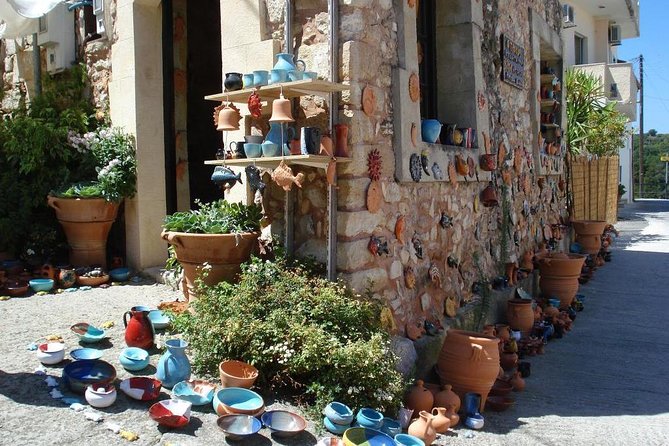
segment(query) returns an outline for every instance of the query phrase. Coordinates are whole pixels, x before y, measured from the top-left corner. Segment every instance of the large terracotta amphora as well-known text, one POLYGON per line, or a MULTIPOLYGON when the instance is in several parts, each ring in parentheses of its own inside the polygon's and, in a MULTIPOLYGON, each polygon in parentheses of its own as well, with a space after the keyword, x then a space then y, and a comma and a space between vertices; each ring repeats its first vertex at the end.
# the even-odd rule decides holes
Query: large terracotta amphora
POLYGON ((515 330, 519 330, 526 336, 532 329, 534 322, 534 313, 532 307, 532 300, 526 299, 509 299, 507 302, 507 319, 509 326, 515 330))
POLYGON ((541 258, 538 262, 540 273, 540 287, 543 294, 548 297, 556 297, 560 299, 560 308, 566 308, 570 306, 578 290, 579 286, 578 280, 580 276, 582 267, 587 256, 576 254, 566 254, 558 253, 541 258))
POLYGON ((487 396, 499 372, 500 362, 498 345, 499 339, 478 333, 453 329, 449 329, 438 360, 437 369, 442 384, 451 384, 454 392, 462 399, 467 392, 474 392, 481 395, 480 409, 483 410, 487 396))
POLYGON ((426 411, 421 411, 418 418, 412 422, 408 429, 408 433, 423 440, 426 445, 431 445, 436 438, 437 433, 433 425, 433 415, 426 411))
POLYGON ((598 254, 601 248, 601 239, 607 223, 606 221, 592 220, 574 220, 572 225, 576 233, 576 240, 581 246, 583 253, 590 254, 598 254))
POLYGON ((123 316, 124 326, 126 327, 125 334, 125 342, 130 347, 138 347, 147 350, 153 347, 154 343, 154 329, 148 315, 150 309, 146 307, 132 307, 130 311, 126 312, 123 316), (131 315, 129 322, 125 317, 131 315))

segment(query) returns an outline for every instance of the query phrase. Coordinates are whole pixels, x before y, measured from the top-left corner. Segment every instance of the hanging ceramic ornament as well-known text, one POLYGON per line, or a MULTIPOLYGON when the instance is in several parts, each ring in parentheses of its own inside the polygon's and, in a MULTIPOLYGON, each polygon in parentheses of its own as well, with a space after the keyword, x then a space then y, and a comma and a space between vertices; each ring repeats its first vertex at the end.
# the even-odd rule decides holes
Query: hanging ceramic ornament
POLYGON ((366 202, 368 211, 372 213, 376 213, 380 210, 383 200, 383 196, 379 181, 381 172, 381 156, 378 149, 373 149, 368 155, 367 166, 368 164, 368 173, 371 180, 372 180, 367 191, 367 198, 366 202))
POLYGON ((366 86, 362 92, 362 108, 364 113, 368 116, 374 115, 376 108, 376 96, 372 87, 366 86))
POLYGON ((418 182, 421 180, 422 176, 421 157, 417 153, 413 153, 410 157, 409 167, 412 180, 418 182))
POLYGON ((224 131, 239 130, 239 121, 241 120, 241 116, 238 109, 231 103, 229 103, 220 110, 218 117, 218 121, 217 130, 224 131))
POLYGON ((273 101, 272 108, 272 114, 269 120, 271 122, 280 122, 278 123, 294 122, 292 115, 291 101, 283 96, 283 92, 281 90, 280 98, 273 101))
POLYGON ((446 298, 445 303, 445 313, 448 317, 453 318, 457 316, 457 304, 455 298, 451 296, 450 296, 446 298))
POLYGON ((410 75, 408 89, 409 87, 409 93, 410 99, 414 102, 418 102, 420 98, 420 88, 418 75, 415 72, 410 75))
POLYGON ((450 184, 456 189, 458 188, 457 174, 455 166, 453 162, 452 161, 448 163, 448 168, 449 180, 450 184))
POLYGON ((253 93, 250 95, 247 103, 249 111, 254 118, 260 118, 262 115, 262 106, 261 99, 257 92, 257 89, 254 89, 253 93))
POLYGON ((282 159, 280 164, 276 167, 272 173, 272 179, 280 186, 286 191, 290 191, 292 189, 292 185, 294 184, 301 188, 304 180, 304 173, 301 172, 294 176, 293 173, 289 166, 286 165, 282 159))
POLYGON ((404 245, 404 236, 405 222, 405 218, 402 214, 401 216, 399 216, 396 222, 395 228, 394 230, 396 237, 400 244, 404 245))

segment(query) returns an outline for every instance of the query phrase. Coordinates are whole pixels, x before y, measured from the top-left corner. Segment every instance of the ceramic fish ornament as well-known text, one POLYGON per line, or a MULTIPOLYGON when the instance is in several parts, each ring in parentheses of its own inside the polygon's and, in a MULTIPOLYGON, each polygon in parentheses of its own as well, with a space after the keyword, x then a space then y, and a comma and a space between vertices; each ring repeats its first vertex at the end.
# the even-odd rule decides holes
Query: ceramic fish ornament
POLYGON ((421 180, 422 175, 421 156, 414 152, 410 157, 410 162, 409 166, 411 177, 413 181, 418 182, 421 180))
POLYGON ((453 225, 452 217, 448 216, 445 212, 441 212, 441 217, 439 223, 442 228, 445 229, 449 227, 452 227, 453 225))
POLYGON ((397 239, 400 243, 400 244, 404 245, 404 235, 405 221, 405 217, 402 215, 403 216, 399 216, 396 223, 394 232, 397 239))
POLYGON ((418 234, 419 233, 414 233, 413 237, 412 238, 412 243, 416 253, 416 257, 419 259, 423 260, 423 249, 422 242, 418 234))
POLYGON ((420 162, 421 160, 421 166, 424 173, 428 176, 430 176, 430 174, 428 170, 428 163, 429 165, 428 158, 428 151, 424 149, 421 153, 420 162))
POLYGON ((449 268, 458 268, 458 260, 452 256, 448 256, 447 260, 447 264, 449 268))
POLYGON ((249 186, 254 196, 256 191, 260 190, 261 194, 264 190, 267 185, 261 180, 261 176, 260 171, 257 167, 253 165, 248 165, 245 169, 249 186))
POLYGON ((456 189, 458 188, 457 174, 455 166, 453 162, 449 162, 448 167, 449 181, 452 186, 456 189))
POLYGON ((304 173, 301 172, 294 176, 293 173, 289 166, 287 166, 283 160, 282 160, 272 173, 272 179, 280 186, 286 191, 290 191, 292 189, 292 185, 294 184, 301 188, 304 180, 304 173))
POLYGON ((217 185, 222 187, 226 190, 230 190, 236 183, 243 184, 241 178, 241 173, 236 174, 229 168, 225 166, 216 166, 212 175, 211 180, 213 182, 217 185))
POLYGON ((438 180, 443 180, 444 176, 443 172, 438 164, 434 162, 431 169, 435 179, 438 180))
POLYGON ((371 253, 376 256, 380 256, 384 254, 389 254, 388 245, 387 241, 382 241, 381 238, 375 236, 371 236, 368 244, 368 248, 371 253))

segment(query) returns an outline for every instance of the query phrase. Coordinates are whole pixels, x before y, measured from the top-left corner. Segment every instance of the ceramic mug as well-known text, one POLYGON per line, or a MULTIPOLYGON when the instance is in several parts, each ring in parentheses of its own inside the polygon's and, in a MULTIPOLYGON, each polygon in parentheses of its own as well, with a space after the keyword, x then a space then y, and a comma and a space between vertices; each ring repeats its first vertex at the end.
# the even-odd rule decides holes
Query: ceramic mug
POLYGON ((257 87, 262 86, 268 85, 268 71, 264 70, 258 70, 253 72, 254 80, 253 86, 257 87))
POLYGON ((318 73, 313 71, 304 71, 303 74, 303 79, 308 80, 316 80, 318 76, 318 73))
POLYGON ((280 145, 266 141, 262 144, 261 143, 262 151, 262 155, 265 157, 277 157, 281 155, 280 151, 279 150, 279 146, 280 145))
POLYGON ((254 77, 253 73, 249 73, 251 74, 244 74, 243 77, 243 87, 246 88, 252 88, 254 85, 254 77))
POLYGON ((237 141, 239 142, 232 141, 229 145, 230 150, 235 158, 239 159, 240 158, 244 158, 246 157, 244 149, 244 147, 246 143, 243 141, 237 141))
POLYGON ((303 76, 304 72, 299 70, 292 70, 288 72, 288 80, 291 81, 298 81, 303 79, 303 76))
POLYGON ((280 69, 272 69, 270 72, 270 82, 271 84, 275 84, 279 83, 286 82, 288 77, 288 73, 286 70, 280 69))
POLYGON ((312 154, 317 155, 320 149, 321 133, 320 128, 316 127, 303 127, 301 134, 300 143, 301 153, 304 155, 308 154, 312 154))
POLYGON ((258 143, 248 143, 248 142, 244 144, 244 152, 247 158, 258 158, 262 156, 262 145, 258 143))

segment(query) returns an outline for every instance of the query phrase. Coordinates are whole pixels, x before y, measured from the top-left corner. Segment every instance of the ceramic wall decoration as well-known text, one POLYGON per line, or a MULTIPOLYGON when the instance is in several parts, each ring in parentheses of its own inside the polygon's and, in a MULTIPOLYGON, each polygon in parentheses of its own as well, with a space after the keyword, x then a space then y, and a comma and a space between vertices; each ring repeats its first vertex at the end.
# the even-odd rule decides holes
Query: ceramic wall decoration
POLYGON ((498 146, 498 150, 497 155, 498 159, 497 161, 498 165, 501 169, 506 158, 507 152, 504 142, 500 142, 498 146))
POLYGON ((515 172, 519 175, 522 171, 522 161, 523 159, 522 150, 520 146, 519 146, 515 148, 514 153, 514 168, 515 172))
POLYGON ((418 75, 414 71, 409 77, 409 82, 408 86, 410 99, 414 102, 418 102, 420 98, 420 87, 418 75))
POLYGON ((362 90, 362 108, 364 113, 368 116, 373 116, 376 110, 376 96, 373 87, 367 86, 362 90))
POLYGON ((410 8, 414 8, 416 4, 416 0, 407 0, 407 3, 410 8))
POLYGON ((468 176, 471 178, 475 176, 476 175, 478 182, 478 172, 476 168, 476 164, 473 158, 471 156, 467 158, 468 174, 468 176))
POLYGON ((510 186, 511 186, 512 182, 512 177, 511 170, 506 168, 503 168, 501 172, 502 180, 505 185, 510 186))
POLYGON ((421 338, 424 333, 422 326, 414 323, 408 323, 406 326, 406 334, 409 339, 413 341, 415 341, 421 338))
POLYGON ((226 73, 224 83, 225 91, 230 92, 240 90, 243 88, 243 83, 242 74, 240 73, 230 72, 232 73, 226 73))
POLYGON ((400 215, 397 220, 395 226, 394 232, 397 239, 400 244, 404 245, 404 238, 405 220, 405 216, 401 215, 400 215))
POLYGON ((379 181, 372 180, 367 190, 367 195, 366 200, 367 210, 371 213, 375 213, 379 211, 383 202, 383 194, 380 185, 379 181))
POLYGON ((256 90, 249 97, 247 103, 250 114, 256 119, 262 117, 262 101, 256 90))
POLYGON ((480 154, 480 159, 479 164, 481 169, 485 171, 492 171, 496 170, 496 153, 489 154, 491 153, 486 153, 481 155, 480 154))
POLYGON ((423 248, 422 241, 419 236, 417 232, 414 232, 414 234, 412 238, 412 242, 415 252, 417 258, 422 260, 423 258, 423 248))
POLYGON ((180 381, 189 380, 191 373, 191 368, 190 363, 185 353, 188 343, 181 339, 172 339, 165 342, 167 350, 161 357, 158 362, 156 373, 156 378, 161 381, 163 387, 171 388, 180 381))
POLYGON ((444 311, 447 316, 451 318, 453 318, 457 316, 457 312, 458 306, 456 299, 452 296, 450 296, 445 299, 444 306, 444 311))
POLYGON ((486 207, 493 207, 498 205, 497 193, 495 188, 492 182, 489 182, 488 186, 481 192, 480 197, 482 204, 486 207))
POLYGON ((453 221, 452 217, 451 217, 444 212, 442 210, 441 215, 439 222, 440 226, 444 229, 448 228, 453 226, 453 221))
POLYGON ((441 288, 442 281, 441 274, 439 270, 439 269, 435 263, 432 263, 428 271, 428 274, 431 281, 433 285, 437 288, 441 288))
POLYGON ((409 266, 407 266, 404 271, 404 275, 405 285, 407 289, 414 289, 416 285, 416 276, 413 267, 409 266))
POLYGON ((465 177, 467 176, 469 172, 469 168, 466 161, 460 155, 456 155, 455 160, 456 170, 458 174, 465 177))
POLYGON ((422 177, 422 171, 420 155, 413 153, 410 157, 410 161, 409 166, 411 177, 414 182, 419 182, 422 177))
POLYGON ((428 154, 429 154, 428 150, 423 150, 421 153, 421 159, 420 157, 421 162, 421 166, 423 170, 423 171, 427 176, 431 176, 428 170, 429 161, 428 160, 428 154))
POLYGON ((412 143, 414 147, 417 147, 418 141, 418 130, 417 126, 415 122, 412 122, 411 125, 410 134, 412 143))
POLYGON ((213 173, 212 172, 211 181, 218 186, 221 187, 227 191, 231 189, 238 182, 239 184, 243 184, 241 178, 241 173, 235 174, 229 167, 225 166, 216 166, 213 173))
POLYGON ((387 241, 382 240, 380 237, 375 236, 371 236, 368 244, 368 248, 372 255, 376 256, 380 256, 384 254, 389 255, 388 245, 387 241))
POLYGON ((335 151, 334 155, 338 157, 348 157, 349 155, 348 139, 349 127, 344 124, 335 124, 335 151))
POLYGON ((456 167, 452 161, 450 161, 448 165, 448 167, 449 181, 452 186, 457 189, 458 188, 457 175, 456 167))
POLYGON ((434 162, 431 169, 435 179, 440 181, 444 179, 444 175, 442 170, 438 163, 434 162))
POLYGON ((373 181, 379 181, 380 179, 382 164, 382 158, 380 153, 378 149, 374 149, 369 152, 367 158, 367 162, 368 172, 369 178, 373 181))
POLYGON ((292 189, 292 185, 294 184, 301 188, 305 177, 304 173, 300 172, 296 175, 293 175, 293 173, 289 166, 285 164, 284 160, 281 160, 280 164, 276 167, 272 173, 272 179, 280 186, 286 191, 290 191, 292 189))

